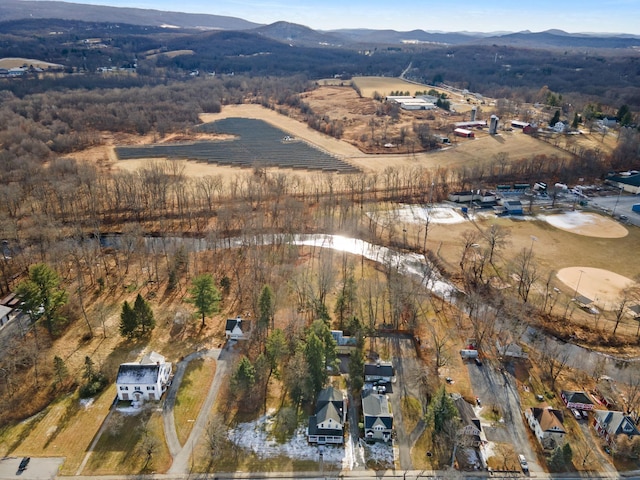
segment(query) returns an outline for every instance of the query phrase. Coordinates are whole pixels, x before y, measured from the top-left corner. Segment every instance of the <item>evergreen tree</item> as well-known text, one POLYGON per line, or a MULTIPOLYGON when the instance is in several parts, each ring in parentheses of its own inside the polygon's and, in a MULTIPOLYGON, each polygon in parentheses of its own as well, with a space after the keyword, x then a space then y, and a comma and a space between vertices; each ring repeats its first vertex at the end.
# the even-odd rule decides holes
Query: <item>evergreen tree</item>
POLYGON ((56 355, 53 361, 53 365, 55 380, 56 385, 61 383, 65 380, 68 375, 68 369, 63 359, 56 355))
POLYGON ((192 304, 196 309, 197 313, 201 316, 203 328, 205 325, 205 317, 219 312, 219 305, 221 298, 220 293, 216 287, 213 278, 210 274, 203 274, 196 277, 192 280, 192 286, 189 292, 191 297, 186 299, 187 302, 192 304))
POLYGON ((323 343, 312 330, 308 336, 304 351, 309 373, 308 380, 309 389, 314 399, 324 386, 328 377, 325 364, 324 347, 323 343))
POLYGON ((258 325, 261 330, 268 330, 273 322, 274 304, 273 291, 269 285, 265 285, 263 288, 258 301, 259 314, 258 319, 258 325))
POLYGON ((133 309, 126 300, 123 305, 120 317, 120 323, 119 328, 121 336, 128 338, 132 338, 136 336, 136 332, 138 327, 137 319, 135 313, 133 309))
POLYGON ((28 279, 21 282, 16 289, 16 293, 23 303, 22 310, 27 313, 33 323, 43 320, 50 335, 53 335, 58 325, 63 323, 64 319, 60 314, 60 309, 68 302, 68 297, 67 293, 60 285, 60 280, 56 272, 46 264, 40 263, 30 267, 28 279))
POLYGON ((83 371, 83 377, 88 383, 92 383, 96 378, 96 373, 94 367, 94 362, 89 356, 85 356, 83 371))
POLYGON ((353 392, 358 392, 363 388, 364 382, 364 338, 360 331, 357 335, 357 345, 355 350, 351 352, 349 360, 349 375, 350 385, 353 392))
POLYGON ((232 386, 236 398, 247 396, 253 387, 256 381, 256 370, 250 360, 245 356, 243 356, 240 361, 232 377, 232 386))
POLYGON ((560 110, 556 110, 553 116, 550 121, 550 126, 555 126, 560 120, 560 110))
POLYGON ((266 354, 269 361, 270 371, 275 373, 277 377, 282 359, 286 356, 288 347, 286 338, 282 330, 278 329, 274 329, 266 340, 266 354))
POLYGON ((133 311, 135 316, 137 327, 136 329, 139 336, 144 336, 151 332, 155 327, 155 320, 153 312, 148 302, 138 293, 134 304, 133 311))
POLYGON ((458 412, 453 400, 446 391, 444 386, 441 386, 436 392, 433 397, 427 408, 426 419, 426 424, 433 429, 433 433, 436 434, 443 432, 449 422, 453 420, 458 416, 458 412))

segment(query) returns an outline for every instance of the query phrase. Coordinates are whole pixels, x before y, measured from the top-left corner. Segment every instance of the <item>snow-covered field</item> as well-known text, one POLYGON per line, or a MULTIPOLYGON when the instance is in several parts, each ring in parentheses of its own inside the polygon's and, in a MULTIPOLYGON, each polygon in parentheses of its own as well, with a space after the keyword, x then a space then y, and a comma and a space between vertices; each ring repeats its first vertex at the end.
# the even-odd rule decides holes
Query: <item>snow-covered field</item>
POLYGON ((387 211, 377 212, 369 212, 368 215, 378 222, 385 223, 391 221, 409 223, 417 223, 422 224, 428 221, 441 224, 450 224, 461 223, 466 220, 459 211, 451 207, 437 206, 429 207, 417 205, 400 205, 399 208, 387 211))
POLYGON ((565 230, 572 230, 583 226, 595 224, 597 220, 595 216, 577 211, 571 211, 560 214, 542 216, 542 218, 554 227, 565 230))
MULTIPOLYGON (((291 439, 284 443, 278 443, 271 434, 276 419, 271 415, 265 415, 252 422, 242 423, 228 433, 229 440, 237 446, 251 452, 261 458, 284 456, 296 460, 303 460, 320 461, 320 450, 318 446, 311 445, 307 442, 306 433, 306 426, 300 426, 291 439)), ((393 451, 390 446, 381 444, 367 445, 353 442, 347 437, 343 446, 326 446, 322 447, 323 462, 337 465, 344 470, 350 470, 358 463, 357 458, 371 459, 383 464, 392 466, 394 461, 393 451)))

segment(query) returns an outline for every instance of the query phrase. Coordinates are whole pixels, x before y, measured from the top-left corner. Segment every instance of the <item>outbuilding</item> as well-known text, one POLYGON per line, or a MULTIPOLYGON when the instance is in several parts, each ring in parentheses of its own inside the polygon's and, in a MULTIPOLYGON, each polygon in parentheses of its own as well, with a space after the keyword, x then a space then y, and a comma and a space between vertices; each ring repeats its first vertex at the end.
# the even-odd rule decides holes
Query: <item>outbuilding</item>
POLYGON ((472 138, 475 136, 473 132, 469 130, 461 128, 457 128, 453 131, 456 136, 467 138, 472 138))

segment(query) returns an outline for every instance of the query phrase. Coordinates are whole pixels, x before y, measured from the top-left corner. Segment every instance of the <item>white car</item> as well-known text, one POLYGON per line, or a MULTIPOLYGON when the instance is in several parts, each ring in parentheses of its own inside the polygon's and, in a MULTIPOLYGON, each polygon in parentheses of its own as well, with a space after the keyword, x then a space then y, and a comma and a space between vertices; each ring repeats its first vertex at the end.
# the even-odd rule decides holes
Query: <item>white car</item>
POLYGON ((576 419, 577 420, 582 420, 582 416, 580 412, 576 409, 571 409, 571 411, 573 415, 576 419))
POLYGON ((519 456, 518 454, 518 459, 523 472, 528 472, 529 468, 528 469, 528 464, 524 455, 520 454, 519 456))

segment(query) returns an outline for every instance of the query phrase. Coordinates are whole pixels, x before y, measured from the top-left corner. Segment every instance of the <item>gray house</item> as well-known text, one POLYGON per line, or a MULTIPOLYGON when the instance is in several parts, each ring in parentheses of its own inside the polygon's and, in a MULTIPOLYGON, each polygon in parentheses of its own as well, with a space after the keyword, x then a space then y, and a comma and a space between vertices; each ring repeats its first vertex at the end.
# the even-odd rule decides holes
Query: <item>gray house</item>
POLYGON ((362 408, 364 419, 364 428, 365 440, 368 442, 375 442, 379 441, 388 442, 392 441, 393 427, 393 418, 386 395, 375 393, 371 390, 364 390, 362 396, 362 408))
POLYGON ((365 382, 385 382, 387 383, 392 382, 395 375, 395 371, 393 367, 391 362, 377 362, 375 363, 366 363, 364 366, 365 382))
POLYGON ((316 411, 315 415, 309 417, 309 425, 307 430, 308 442, 321 445, 326 444, 342 444, 344 440, 344 425, 346 421, 346 404, 343 392, 330 386, 320 392, 316 404, 316 411))

